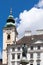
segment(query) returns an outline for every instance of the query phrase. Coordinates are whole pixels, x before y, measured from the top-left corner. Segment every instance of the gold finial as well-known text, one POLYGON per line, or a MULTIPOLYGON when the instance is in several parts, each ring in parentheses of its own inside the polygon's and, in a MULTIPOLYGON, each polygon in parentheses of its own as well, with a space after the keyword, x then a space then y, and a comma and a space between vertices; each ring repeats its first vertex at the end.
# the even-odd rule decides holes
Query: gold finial
POLYGON ((10 15, 12 15, 12 7, 10 10, 10 15))

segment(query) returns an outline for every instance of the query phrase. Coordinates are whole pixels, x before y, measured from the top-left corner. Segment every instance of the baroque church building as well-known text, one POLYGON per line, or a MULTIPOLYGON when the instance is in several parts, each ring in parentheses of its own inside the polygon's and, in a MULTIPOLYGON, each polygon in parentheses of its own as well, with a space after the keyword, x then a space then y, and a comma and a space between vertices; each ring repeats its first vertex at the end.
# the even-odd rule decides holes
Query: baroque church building
MULTIPOLYGON (((23 65, 19 63, 21 62, 21 60, 23 57, 22 52, 23 54, 22 46, 25 44, 27 47, 26 59, 30 62, 26 65, 43 65, 43 30, 39 30, 35 31, 38 33, 36 35, 32 35, 31 32, 32 31, 25 31, 24 37, 23 37, 17 41, 16 38, 17 40, 18 34, 18 33, 16 29, 14 17, 12 15, 12 11, 11 9, 10 14, 7 20, 5 27, 3 29, 3 49, 2 60, 2 64, 11 65, 23 65)), ((26 49, 25 48, 25 50, 26 50, 26 49)))

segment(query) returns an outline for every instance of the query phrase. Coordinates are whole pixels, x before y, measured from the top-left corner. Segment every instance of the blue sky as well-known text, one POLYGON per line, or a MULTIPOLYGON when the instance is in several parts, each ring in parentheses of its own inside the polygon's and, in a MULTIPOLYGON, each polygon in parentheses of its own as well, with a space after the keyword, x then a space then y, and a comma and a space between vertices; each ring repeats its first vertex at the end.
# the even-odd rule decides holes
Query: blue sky
POLYGON ((13 16, 14 16, 14 18, 18 18, 18 19, 21 19, 21 21, 18 22, 22 22, 22 24, 21 24, 18 26, 19 27, 18 32, 20 30, 20 32, 19 33, 21 34, 21 31, 24 31, 21 29, 21 26, 23 26, 25 30, 25 27, 24 26, 26 25, 26 26, 32 26, 30 27, 33 30, 33 29, 39 28, 40 29, 40 28, 43 28, 43 18, 42 17, 43 17, 43 0, 0 0, 0 58, 1 58, 1 51, 2 51, 2 47, 3 47, 3 28, 6 23, 7 17, 7 19, 10 13, 10 8, 12 8, 13 11, 13 16), (27 25, 28 23, 27 23, 28 21, 27 21, 29 17, 30 22, 29 22, 30 25, 27 25), (24 22, 24 21, 27 21, 27 22, 24 22), (36 7, 34 5, 36 5, 36 7), (28 15, 29 12, 29 15, 28 15), (26 14, 26 16, 25 15, 26 14), (36 14, 34 15, 34 14, 36 14), (31 15, 29 16, 29 15, 31 15), (37 16, 39 16, 37 17, 37 16), (24 19, 24 18, 26 18, 24 19), (32 19, 30 20, 30 19, 32 19), (38 21, 40 21, 38 22, 38 21), (37 4, 37 5, 36 4, 37 4), (32 15, 32 16, 31 16, 32 15), (35 16, 36 15, 36 16, 35 16), (33 17, 33 18, 32 18, 33 17), (35 18, 34 17, 35 17, 35 18), (34 18, 34 19, 33 19, 34 18), (37 18, 38 18, 38 19, 37 18), (31 20, 32 20, 32 21, 31 20), (33 21, 34 20, 34 21, 33 21), (23 21, 23 22, 22 22, 23 21), (33 22, 32 21, 33 21, 33 22), (35 21, 35 22, 34 22, 35 21), (36 21, 37 21, 37 22, 36 21), (41 21, 42 21, 42 22, 41 21), (24 23, 23 23, 24 22, 24 23), (24 24, 25 23, 25 24, 24 24))
POLYGON ((1 57, 1 53, 3 45, 3 27, 5 26, 6 22, 7 19, 10 13, 10 11, 11 7, 13 11, 13 15, 17 22, 20 22, 20 24, 18 24, 18 26, 17 30, 19 34, 19 37, 21 37, 23 33, 26 29, 31 29, 33 31, 37 29, 43 29, 43 0, 0 0, 0 59, 1 57), (20 20, 19 21, 19 19, 20 19, 20 20))
POLYGON ((14 9, 13 10, 13 14, 14 18, 19 17, 19 14, 25 10, 30 10, 34 5, 34 4, 38 3, 39 0, 0 0, 0 50, 2 50, 2 43, 3 37, 2 36, 3 32, 3 28, 6 23, 7 17, 9 16, 10 12, 10 8, 14 9))

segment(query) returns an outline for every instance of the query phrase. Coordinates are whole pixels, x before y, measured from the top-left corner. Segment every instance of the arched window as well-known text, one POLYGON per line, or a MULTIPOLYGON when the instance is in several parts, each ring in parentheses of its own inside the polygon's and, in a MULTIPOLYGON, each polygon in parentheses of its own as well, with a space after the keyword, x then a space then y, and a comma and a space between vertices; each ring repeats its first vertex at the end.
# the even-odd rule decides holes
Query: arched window
POLYGON ((10 40, 10 34, 7 35, 7 40, 10 40))

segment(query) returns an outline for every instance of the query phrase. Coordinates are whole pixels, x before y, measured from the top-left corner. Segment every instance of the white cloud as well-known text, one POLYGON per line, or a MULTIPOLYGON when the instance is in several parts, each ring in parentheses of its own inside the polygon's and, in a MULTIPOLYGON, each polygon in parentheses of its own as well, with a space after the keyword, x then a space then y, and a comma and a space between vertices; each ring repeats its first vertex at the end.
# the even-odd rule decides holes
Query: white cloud
POLYGON ((39 3, 35 6, 38 7, 43 8, 43 0, 39 0, 39 3))
POLYGON ((20 23, 19 22, 19 18, 16 17, 15 20, 16 22, 15 23, 16 27, 18 27, 20 23))
POLYGON ((32 9, 28 11, 26 10, 24 10, 24 11, 20 13, 19 18, 21 19, 19 27, 17 29, 19 34, 22 36, 24 31, 28 29, 29 31, 31 29, 33 31, 37 29, 42 29, 43 27, 43 7, 42 9, 43 5, 43 0, 40 0, 38 4, 37 3, 37 7, 30 8, 32 9), (41 8, 36 8, 39 6, 41 8), (41 5, 41 3, 42 3, 42 4, 41 5))

